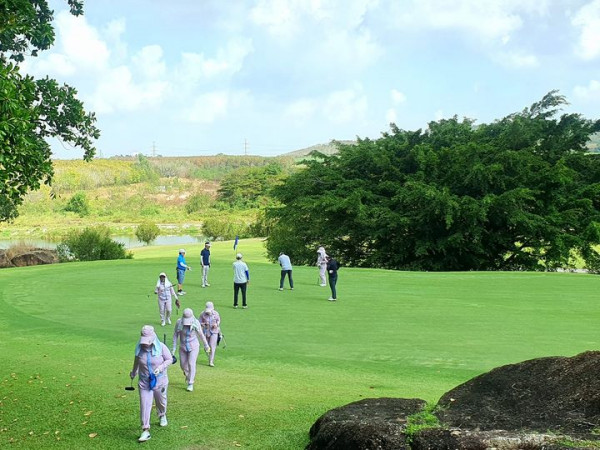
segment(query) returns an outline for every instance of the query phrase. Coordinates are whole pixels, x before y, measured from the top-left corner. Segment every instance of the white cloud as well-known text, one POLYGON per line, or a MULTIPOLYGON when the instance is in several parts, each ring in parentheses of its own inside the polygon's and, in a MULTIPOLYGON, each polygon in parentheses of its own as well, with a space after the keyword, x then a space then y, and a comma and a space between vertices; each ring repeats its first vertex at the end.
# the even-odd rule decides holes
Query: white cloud
POLYGON ((322 109, 324 115, 330 122, 337 123, 342 123, 362 120, 365 117, 368 103, 365 95, 361 92, 356 92, 360 89, 349 89, 331 93, 325 100, 322 109))
POLYGON ((579 99, 585 102, 593 102, 597 104, 600 102, 600 81, 596 80, 591 80, 587 86, 575 86, 574 91, 574 95, 579 99))
POLYGON ((132 58, 133 66, 141 73, 143 77, 150 79, 159 79, 165 76, 166 72, 166 65, 163 59, 163 51, 161 47, 157 45, 151 45, 143 48, 135 55, 132 58))
POLYGON ((386 113, 386 121, 388 124, 391 123, 397 123, 397 114, 395 109, 394 108, 390 108, 386 113))
POLYGON ((539 66, 539 62, 538 58, 534 55, 522 53, 523 52, 514 51, 512 52, 504 52, 497 54, 494 58, 502 65, 509 68, 534 68, 539 66))
POLYGON ((593 0, 577 11, 571 21, 572 25, 580 28, 580 33, 578 45, 575 51, 578 56, 585 60, 590 60, 594 59, 600 55, 600 0, 593 0))
POLYGON ((398 104, 406 102, 406 95, 403 93, 395 89, 391 89, 391 97, 393 104, 397 105, 398 104))
POLYGON ((309 119, 314 116, 319 106, 317 101, 313 99, 300 99, 287 106, 284 110, 284 117, 291 120, 296 121, 303 122, 309 119))
POLYGON ((230 100, 229 97, 229 93, 225 91, 213 92, 202 94, 195 99, 191 107, 184 112, 184 117, 187 121, 195 123, 209 124, 214 122, 219 118, 224 117, 227 113, 230 100))

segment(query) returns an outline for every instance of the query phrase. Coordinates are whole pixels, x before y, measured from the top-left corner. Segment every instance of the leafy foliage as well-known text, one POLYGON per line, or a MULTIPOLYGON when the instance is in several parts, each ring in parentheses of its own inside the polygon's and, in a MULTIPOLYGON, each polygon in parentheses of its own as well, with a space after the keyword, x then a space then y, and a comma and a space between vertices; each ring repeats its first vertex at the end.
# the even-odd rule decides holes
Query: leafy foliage
POLYGON ((87 216, 90 212, 89 203, 85 193, 81 192, 78 192, 71 197, 67 203, 64 209, 68 211, 76 213, 81 217, 87 216))
POLYGON ((590 268, 599 267, 599 255, 594 248, 600 241, 600 155, 585 153, 589 135, 600 129, 600 121, 589 121, 576 114, 556 115, 565 98, 552 91, 531 107, 490 124, 475 126, 472 120, 454 118, 430 123, 426 131, 404 131, 394 126, 378 140, 360 140, 356 146, 340 145, 339 156, 316 155, 316 159, 305 161, 306 169, 290 176, 284 185, 274 188, 274 195, 284 206, 271 209, 268 216, 277 221, 271 232, 267 246, 270 258, 275 258, 280 248, 293 249, 296 262, 314 263, 314 250, 320 243, 347 264, 400 269, 443 270, 537 270, 568 266, 573 251, 579 253, 590 268))
POLYGON ((269 196, 270 190, 281 183, 285 176, 282 166, 277 163, 273 163, 262 167, 242 167, 225 176, 222 181, 218 193, 218 200, 226 203, 232 207, 245 208, 263 206, 270 203, 269 196))
POLYGON ((136 228, 135 234, 138 240, 147 244, 155 240, 160 234, 160 229, 155 223, 151 222, 145 222, 141 224, 136 228))
MULTIPOLYGON (((28 191, 39 189, 42 181, 49 184, 53 175, 50 146, 45 139, 53 137, 84 150, 84 159, 91 160, 95 151, 91 140, 99 138, 99 130, 94 126, 96 119, 93 113, 86 113, 81 102, 76 97, 76 90, 68 85, 60 86, 54 79, 46 78, 37 80, 21 73, 18 65, 27 55, 36 56, 38 51, 48 49, 54 41, 54 32, 51 23, 53 17, 46 0, 17 0, 2 4, 0 10, 0 220, 10 220, 18 215, 17 209, 28 191)), ((82 1, 68 0, 73 15, 82 15, 82 1)))
POLYGON ((225 240, 232 240, 237 235, 241 237, 247 237, 248 231, 248 225, 241 221, 232 220, 232 218, 224 217, 213 217, 204 221, 202 228, 202 234, 214 240, 220 239, 225 240))
POLYGON ((82 261, 106 260, 123 259, 131 259, 133 256, 131 252, 127 252, 123 243, 113 241, 110 237, 110 231, 107 227, 100 226, 96 227, 71 231, 68 235, 59 245, 57 249, 61 261, 77 260, 82 261))

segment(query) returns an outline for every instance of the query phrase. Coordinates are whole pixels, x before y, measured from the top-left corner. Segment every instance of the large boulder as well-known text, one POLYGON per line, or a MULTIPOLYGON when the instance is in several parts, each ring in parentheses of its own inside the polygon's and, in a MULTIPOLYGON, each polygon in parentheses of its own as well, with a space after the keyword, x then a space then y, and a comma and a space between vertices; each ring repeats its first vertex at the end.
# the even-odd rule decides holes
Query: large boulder
POLYGON ((420 412, 426 404, 425 400, 417 399, 385 398, 373 398, 359 401, 328 411, 317 420, 310 430, 311 441, 305 449, 310 450, 357 450, 370 449, 374 450, 397 449, 409 449, 404 431, 407 416, 420 412))
POLYGON ((550 430, 563 433, 588 434, 600 426, 600 352, 590 351, 571 357, 549 357, 530 360, 500 367, 474 378, 444 394, 438 402, 439 409, 438 416, 443 423, 451 427, 484 430, 533 430, 543 432, 550 430))
POLYGON ((56 250, 32 248, 28 248, 24 250, 16 252, 11 249, 10 251, 4 250, 0 250, 0 268, 15 267, 20 267, 44 264, 51 264, 59 262, 56 250))

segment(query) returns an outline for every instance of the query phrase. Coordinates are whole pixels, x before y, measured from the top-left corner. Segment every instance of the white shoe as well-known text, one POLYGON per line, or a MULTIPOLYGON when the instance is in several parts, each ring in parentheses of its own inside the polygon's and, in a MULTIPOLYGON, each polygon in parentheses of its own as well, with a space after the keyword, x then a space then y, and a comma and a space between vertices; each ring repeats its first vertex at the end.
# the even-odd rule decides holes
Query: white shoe
POLYGON ((170 318, 168 318, 167 321, 167 322, 170 326, 172 323, 170 318))
POLYGON ((210 284, 208 283, 206 283, 206 287, 210 287, 210 284))
POLYGON ((161 321, 161 326, 164 327, 165 325, 165 321, 163 321, 165 320, 161 321))
POLYGON ((138 442, 144 442, 150 439, 151 437, 150 433, 148 430, 144 430, 138 440, 138 442))
POLYGON ((248 308, 248 306, 244 306, 241 308, 246 309, 248 308))
POLYGON ((205 285, 200 286, 203 288, 204 288, 207 286, 205 285))
POLYGON ((332 297, 331 297, 327 300, 330 301, 335 301, 337 300, 332 297))
POLYGON ((214 367, 214 363, 210 362, 209 365, 210 367, 214 367))
POLYGON ((180 295, 184 295, 187 293, 184 291, 178 291, 177 294, 180 295))
POLYGON ((187 389, 187 391, 192 392, 194 390, 193 385, 194 384, 188 384, 187 389))
POLYGON ((160 417, 160 426, 163 427, 164 427, 168 425, 168 421, 167 420, 166 415, 164 415, 160 417))
POLYGON ((325 287, 327 285, 325 284, 320 284, 321 287, 325 287))
POLYGON ((283 288, 279 288, 279 291, 283 291, 283 288))

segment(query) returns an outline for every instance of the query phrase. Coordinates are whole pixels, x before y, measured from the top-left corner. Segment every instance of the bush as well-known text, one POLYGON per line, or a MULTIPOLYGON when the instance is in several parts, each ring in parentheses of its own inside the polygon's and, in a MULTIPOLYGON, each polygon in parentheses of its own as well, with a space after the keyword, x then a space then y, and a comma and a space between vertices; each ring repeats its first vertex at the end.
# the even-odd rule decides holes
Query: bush
POLYGON ((146 244, 148 244, 156 239, 156 237, 160 234, 160 230, 156 224, 152 222, 144 222, 138 226, 135 232, 135 235, 139 241, 143 242, 146 244))
POLYGON ((85 193, 81 192, 77 192, 70 198, 65 207, 64 210, 76 213, 81 217, 87 216, 90 212, 89 207, 89 203, 85 193))
POLYGON ((133 256, 131 252, 126 252, 124 244, 114 241, 110 238, 110 232, 107 227, 99 226, 92 228, 86 228, 81 231, 79 230, 71 231, 63 241, 58 245, 57 250, 59 256, 59 260, 64 261, 78 260, 83 261, 125 259, 131 259, 133 256))
POLYGON ((232 222, 230 218, 209 218, 203 224, 202 229, 204 235, 212 239, 218 239, 229 240, 234 239, 236 235, 243 236, 247 235, 248 226, 243 223, 238 223, 232 222))

